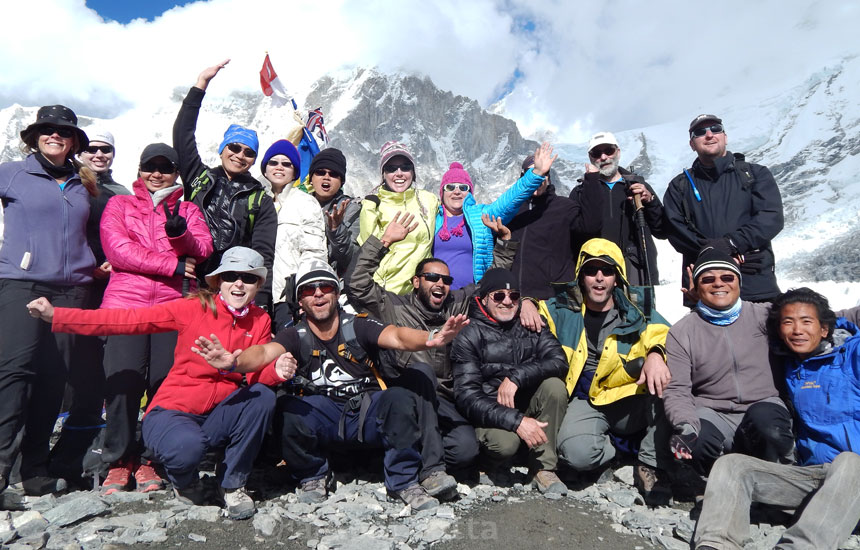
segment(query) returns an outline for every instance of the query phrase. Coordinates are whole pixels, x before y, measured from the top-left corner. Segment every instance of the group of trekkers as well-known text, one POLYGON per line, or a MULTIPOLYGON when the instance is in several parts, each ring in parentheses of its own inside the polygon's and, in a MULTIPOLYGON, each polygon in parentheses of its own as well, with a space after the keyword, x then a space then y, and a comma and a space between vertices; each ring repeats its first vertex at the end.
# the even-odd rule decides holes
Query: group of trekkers
POLYGON ((245 519, 256 511, 246 483, 266 441, 293 481, 300 502, 322 502, 332 488, 331 452, 358 447, 381 448, 384 483, 390 495, 421 511, 458 496, 458 482, 504 481, 513 463, 523 463, 539 491, 566 494, 569 479, 595 480, 620 461, 633 460, 635 485, 649 506, 667 505, 679 463, 707 482, 695 548, 741 548, 747 535, 752 501, 800 510, 779 548, 834 548, 851 533, 860 517, 860 458, 852 452, 860 440, 860 308, 833 312, 822 295, 805 288, 779 292, 771 242, 784 226, 780 191, 769 169, 728 151, 723 120, 707 113, 693 118, 687 133, 696 160, 670 182, 662 201, 643 178, 620 167, 621 148, 611 132, 596 133, 589 142, 586 173, 567 198, 553 184, 553 147, 545 143, 523 161, 521 176, 492 203, 479 205, 465 165, 453 161, 433 193, 418 186, 416 157, 406 144, 391 140, 380 147, 378 187, 360 201, 344 194, 348 161, 339 149, 326 147, 311 160, 306 183, 298 181, 303 158, 286 138, 262 151, 255 131, 233 123, 223 135, 218 167, 203 164, 195 137, 199 109, 210 81, 226 63, 205 69, 185 97, 173 128, 173 146, 157 142, 144 148, 131 192, 111 179, 116 140, 106 129, 79 127, 74 113, 62 105, 45 106, 21 133, 26 159, 0 165, 0 190, 6 220, 0 259, 0 490, 16 482, 31 496, 64 491, 66 461, 57 458, 67 432, 105 421, 101 446, 102 492, 162 490, 165 474, 178 500, 201 505, 214 498, 198 472, 204 456, 215 451, 220 498, 230 518, 245 519), (659 276, 654 238, 667 239, 683 257, 683 300, 692 310, 672 327, 658 312, 654 292, 659 276), (64 401, 69 413, 59 442, 50 450, 51 430, 64 401), (264 184, 250 173, 258 156, 264 184))

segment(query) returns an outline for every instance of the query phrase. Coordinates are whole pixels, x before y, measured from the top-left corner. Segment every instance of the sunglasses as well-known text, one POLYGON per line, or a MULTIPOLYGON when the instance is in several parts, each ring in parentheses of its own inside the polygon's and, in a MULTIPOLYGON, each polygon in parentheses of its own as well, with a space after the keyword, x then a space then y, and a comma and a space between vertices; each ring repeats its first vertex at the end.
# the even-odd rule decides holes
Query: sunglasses
POLYGON ((430 282, 437 282, 441 279, 444 284, 450 286, 453 282, 453 277, 449 275, 443 275, 436 273, 428 272, 424 272, 418 276, 430 282))
MULTIPOLYGON (((715 283, 718 277, 711 275, 706 275, 699 278, 699 283, 702 284, 709 285, 715 283)), ((720 281, 727 284, 731 284, 736 280, 736 276, 733 274, 723 274, 719 276, 720 281)))
POLYGON ((175 173, 178 169, 171 163, 167 163, 153 162, 149 161, 140 165, 140 171, 142 172, 153 173, 158 172, 164 175, 169 175, 175 173))
POLYGON ((414 168, 413 164, 406 163, 404 164, 395 165, 389 164, 383 167, 383 171, 390 174, 395 172, 399 170, 402 172, 411 172, 414 168))
POLYGON ((603 155, 610 156, 614 155, 617 150, 617 147, 613 145, 607 145, 602 147, 598 146, 589 151, 589 155, 593 158, 599 158, 603 155))
POLYGON ((293 167, 293 163, 289 161, 280 161, 272 159, 271 159, 267 162, 267 166, 274 167, 281 166, 286 168, 290 168, 293 167))
POLYGON ((243 283, 248 285, 257 284, 260 279, 258 276, 251 273, 227 271, 220 274, 221 280, 228 283, 232 283, 240 279, 243 283))
POLYGON ((226 146, 232 153, 237 154, 241 153, 244 157, 249 158, 256 158, 257 153, 250 148, 237 143, 231 143, 226 146))
POLYGON ((710 126, 699 127, 695 129, 690 132, 691 137, 701 137, 706 135, 707 131, 711 131, 712 134, 719 134, 725 132, 722 124, 717 123, 710 126))
POLYGON ((108 145, 101 146, 89 146, 83 150, 85 152, 95 156, 99 151, 106 155, 111 153, 115 150, 112 146, 108 145))
POLYGON ((507 291, 503 290, 499 290, 490 294, 490 298, 497 303, 502 303, 508 296, 512 302, 518 302, 522 294, 518 291, 514 290, 507 291))
POLYGON ((469 192, 469 186, 466 184, 458 184, 450 183, 444 185, 444 190, 451 192, 458 190, 462 192, 469 192))
POLYGON ((614 267, 608 266, 584 265, 580 270, 580 274, 587 276, 596 276, 598 272, 602 273, 604 277, 615 275, 616 272, 614 267))
POLYGON ((315 295, 317 289, 320 289, 323 294, 328 294, 334 292, 336 288, 335 284, 329 281, 322 281, 318 282, 315 282, 302 285, 298 291, 299 297, 302 298, 310 297, 315 295))
POLYGON ((327 169, 320 168, 314 170, 313 175, 320 177, 330 176, 331 178, 342 179, 342 175, 338 172, 327 169))
POLYGON ((72 138, 74 134, 74 130, 69 127, 61 127, 50 125, 42 125, 37 128, 38 133, 43 136, 50 136, 55 133, 62 138, 72 138))

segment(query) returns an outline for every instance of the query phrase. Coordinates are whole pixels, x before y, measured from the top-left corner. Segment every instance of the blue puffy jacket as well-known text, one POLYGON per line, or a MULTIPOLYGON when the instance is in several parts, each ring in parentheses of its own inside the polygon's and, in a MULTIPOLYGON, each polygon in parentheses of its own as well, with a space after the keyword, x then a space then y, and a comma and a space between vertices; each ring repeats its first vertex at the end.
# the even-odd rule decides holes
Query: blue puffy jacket
MULTIPOLYGON (((497 199, 489 204, 477 204, 473 195, 469 193, 463 203, 464 218, 472 237, 473 251, 473 274, 475 282, 479 281, 492 264, 493 258, 494 237, 491 230, 484 225, 481 218, 484 213, 501 218, 504 224, 509 223, 520 207, 540 186, 545 178, 534 173, 533 169, 530 169, 521 177, 497 199)), ((436 219, 436 234, 440 230, 444 223, 442 207, 440 204, 436 219)))
POLYGON ((788 393, 795 409, 797 420, 797 447, 801 465, 808 465, 829 463, 842 451, 860 452, 860 329, 845 318, 839 317, 835 328, 847 330, 851 335, 840 345, 821 355, 811 357, 802 362, 795 359, 786 360, 785 375, 788 393))

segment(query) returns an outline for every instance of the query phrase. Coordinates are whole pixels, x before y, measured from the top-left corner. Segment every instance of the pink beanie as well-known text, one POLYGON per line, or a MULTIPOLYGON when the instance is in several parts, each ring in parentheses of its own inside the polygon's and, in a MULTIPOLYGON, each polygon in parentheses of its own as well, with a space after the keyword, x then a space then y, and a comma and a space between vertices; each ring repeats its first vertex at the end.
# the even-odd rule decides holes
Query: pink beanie
MULTIPOLYGON (((449 167, 448 171, 443 175, 440 185, 439 192, 440 198, 442 197, 445 185, 449 183, 463 183, 469 185, 469 191, 473 193, 473 184, 468 173, 459 162, 452 162, 449 167)), ((449 230, 448 227, 448 217, 447 212, 443 206, 442 210, 443 214, 443 224, 438 234, 442 241, 446 241, 450 240, 451 236, 462 237, 464 234, 463 230, 465 222, 465 216, 463 216, 455 227, 449 230)))
POLYGON ((449 183, 464 183, 468 185, 471 193, 473 190, 473 184, 468 173, 459 162, 452 162, 449 167, 448 171, 446 171, 441 180, 439 191, 440 198, 441 198, 445 185, 449 183))

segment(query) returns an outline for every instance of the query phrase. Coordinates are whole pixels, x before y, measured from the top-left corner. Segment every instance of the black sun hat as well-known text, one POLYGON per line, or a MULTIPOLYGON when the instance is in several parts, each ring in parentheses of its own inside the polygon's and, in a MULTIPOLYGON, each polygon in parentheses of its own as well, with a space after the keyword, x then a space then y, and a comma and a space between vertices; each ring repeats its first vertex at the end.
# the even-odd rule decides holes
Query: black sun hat
POLYGON ((77 126, 77 118, 74 112, 70 109, 62 105, 42 106, 38 111, 36 120, 21 132, 20 136, 23 142, 32 147, 35 147, 36 140, 35 139, 37 131, 40 126, 49 125, 72 128, 77 135, 78 139, 77 149, 74 153, 79 153, 88 146, 89 140, 86 133, 77 126))

